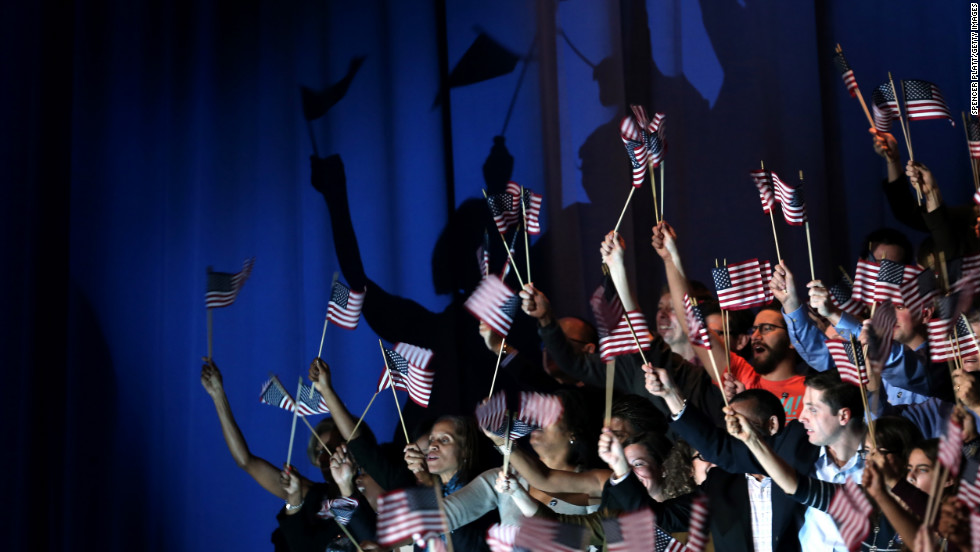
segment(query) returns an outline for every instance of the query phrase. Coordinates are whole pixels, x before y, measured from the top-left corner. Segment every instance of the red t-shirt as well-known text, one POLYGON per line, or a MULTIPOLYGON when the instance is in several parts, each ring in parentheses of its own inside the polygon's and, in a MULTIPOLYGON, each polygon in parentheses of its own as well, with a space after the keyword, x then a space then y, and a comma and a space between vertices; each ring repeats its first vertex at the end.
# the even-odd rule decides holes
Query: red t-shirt
POLYGON ((759 375, 747 360, 731 352, 730 357, 730 368, 735 379, 743 383, 747 389, 761 388, 771 392, 779 398, 784 407, 787 422, 797 419, 802 408, 805 376, 801 375, 795 375, 787 379, 779 381, 768 380, 759 375))

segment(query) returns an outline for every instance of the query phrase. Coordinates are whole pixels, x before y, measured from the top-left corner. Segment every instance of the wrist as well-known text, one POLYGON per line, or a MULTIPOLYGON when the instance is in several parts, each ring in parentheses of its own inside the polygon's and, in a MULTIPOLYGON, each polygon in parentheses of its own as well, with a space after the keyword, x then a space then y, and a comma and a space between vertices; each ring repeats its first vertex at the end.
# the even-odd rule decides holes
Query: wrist
POLYGON ((550 326, 553 321, 553 319, 550 313, 546 313, 538 318, 538 322, 541 327, 545 327, 550 326))

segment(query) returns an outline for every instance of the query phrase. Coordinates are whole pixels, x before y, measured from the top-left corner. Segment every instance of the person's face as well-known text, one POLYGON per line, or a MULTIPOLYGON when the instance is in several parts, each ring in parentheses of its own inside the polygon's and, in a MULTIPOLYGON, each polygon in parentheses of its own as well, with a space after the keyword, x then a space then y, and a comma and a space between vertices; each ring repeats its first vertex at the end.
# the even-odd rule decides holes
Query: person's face
POLYGON ((777 367, 789 354, 791 346, 785 323, 781 314, 772 310, 763 310, 757 314, 754 324, 755 328, 750 336, 751 342, 752 357, 750 363, 758 374, 765 375, 773 372, 777 367))
POLYGON ((550 462, 555 462, 566 458, 569 450, 570 442, 573 438, 572 434, 564 426, 563 416, 555 423, 543 428, 537 429, 531 432, 529 439, 530 444, 539 457, 546 459, 550 462))
POLYGON ((325 449, 318 443, 316 450, 316 455, 317 461, 313 463, 326 475, 327 479, 331 479, 329 467, 329 460, 331 455, 331 451, 335 451, 337 447, 343 440, 339 432, 335 428, 334 430, 322 432, 318 435, 323 444, 326 444, 329 450, 325 449))
POLYGON ((665 294, 660 297, 656 319, 657 331, 668 344, 674 344, 684 339, 683 333, 671 302, 671 298, 669 294, 665 294))
POLYGON ((872 250, 872 254, 875 261, 879 262, 884 259, 899 263, 902 262, 904 255, 904 251, 901 246, 895 245, 879 244, 872 250))
POLYGON ((826 446, 836 442, 843 433, 846 422, 843 418, 846 411, 842 409, 836 414, 832 413, 830 408, 822 399, 823 391, 814 389, 810 387, 805 387, 804 396, 804 407, 799 416, 800 421, 806 430, 809 442, 817 446, 826 446))
POLYGON ((888 479, 897 479, 907 472, 907 466, 900 465, 900 460, 896 452, 883 447, 873 447, 869 436, 866 436, 863 447, 866 452, 865 460, 869 463, 874 463, 881 471, 884 476, 888 479))
POLYGON ((772 435, 779 428, 774 428, 777 424, 760 418, 756 413, 758 405, 758 400, 754 398, 747 398, 749 399, 734 401, 730 403, 730 408, 745 417, 749 424, 761 435, 772 435))
POLYGON ((632 424, 627 420, 614 415, 610 420, 609 428, 618 441, 623 442, 629 437, 633 436, 637 433, 632 424))
POLYGON ((708 471, 716 465, 710 462, 709 462, 702 457, 698 451, 694 451, 692 454, 692 477, 697 485, 701 485, 706 479, 708 471))
POLYGON ((459 468, 459 455, 461 451, 458 447, 458 437, 455 432, 453 422, 444 420, 435 424, 430 433, 428 451, 426 461, 429 472, 434 475, 453 475, 459 468))
POLYGON ((373 504, 376 504, 377 499, 384 491, 374 479, 362 469, 357 472, 354 482, 358 491, 373 504))
POLYGON ((918 329, 921 324, 921 313, 901 306, 895 306, 896 322, 893 333, 893 340, 900 343, 907 343, 915 337, 918 329))
POLYGON ((738 336, 725 335, 724 320, 721 314, 716 313, 705 316, 705 324, 708 330, 712 332, 720 338, 720 339, 728 341, 728 347, 730 351, 735 351, 739 349, 738 344, 738 336))
POLYGON ((661 467, 650 455, 644 446, 637 444, 632 444, 624 448, 625 456, 633 472, 644 486, 650 496, 655 496, 661 490, 662 484, 662 472, 661 467))
POLYGON ((916 448, 910 452, 907 467, 907 474, 906 478, 908 482, 917 488, 927 493, 932 492, 933 472, 933 463, 923 451, 922 449, 916 448))

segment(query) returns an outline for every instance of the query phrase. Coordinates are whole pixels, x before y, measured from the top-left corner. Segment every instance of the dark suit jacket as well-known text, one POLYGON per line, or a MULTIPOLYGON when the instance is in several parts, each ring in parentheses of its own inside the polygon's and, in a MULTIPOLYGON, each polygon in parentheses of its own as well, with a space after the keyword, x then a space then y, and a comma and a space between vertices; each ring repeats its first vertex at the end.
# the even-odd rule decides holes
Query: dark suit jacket
MULTIPOLYGON (((719 550, 728 550, 728 546, 748 545, 751 551, 751 522, 745 473, 765 473, 744 444, 710 422, 702 412, 689 403, 680 418, 671 424, 671 428, 705 458, 719 466, 709 471, 709 476, 704 485, 711 499, 721 500, 721 509, 712 501, 711 513, 718 521, 712 520, 712 530, 719 550), (716 524, 720 534, 715 534, 716 524)), ((772 534, 774 551, 800 550, 798 535, 806 508, 784 492, 774 484, 772 490, 773 527, 772 534)), ((820 451, 819 447, 810 444, 802 424, 794 419, 768 441, 774 452, 784 459, 797 471, 804 474, 810 474, 820 451)))

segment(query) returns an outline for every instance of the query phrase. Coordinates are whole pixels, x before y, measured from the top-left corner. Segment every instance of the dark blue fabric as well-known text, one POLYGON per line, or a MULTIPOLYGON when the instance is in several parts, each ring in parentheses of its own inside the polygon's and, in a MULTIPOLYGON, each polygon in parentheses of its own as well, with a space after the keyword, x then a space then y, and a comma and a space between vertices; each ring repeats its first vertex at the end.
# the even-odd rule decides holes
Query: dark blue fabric
MULTIPOLYGON (((0 527, 6 549, 264 550, 281 504, 236 467, 224 444, 213 406, 197 380, 207 341, 203 298, 206 270, 236 271, 245 257, 256 256, 255 269, 234 306, 214 311, 214 359, 222 369, 231 405, 252 452, 280 466, 285 460, 291 417, 257 401, 261 383, 274 371, 291 387, 317 353, 332 273, 340 268, 324 199, 310 186, 310 154, 340 154, 346 169, 351 215, 366 276, 384 291, 452 321, 438 330, 459 349, 439 351, 444 364, 428 413, 408 406, 412 418, 473 409, 468 396, 488 387, 493 361, 457 310, 466 293, 456 272, 475 271, 478 235, 440 234, 458 206, 478 205, 495 136, 503 134, 488 175, 493 190, 509 177, 544 196, 543 235, 532 239, 533 278, 562 314, 588 315, 587 298, 600 280, 598 244, 615 223, 629 189, 630 169, 617 129, 629 101, 666 113, 666 217, 680 233, 688 275, 707 282, 715 259, 775 258, 770 228, 748 175, 761 161, 791 182, 804 170, 817 276, 836 280, 837 264, 852 268, 865 232, 895 222, 879 189, 884 163, 874 154, 859 103, 849 97, 830 57, 840 41, 866 98, 885 77, 930 79, 941 87, 955 114, 968 107, 968 3, 727 1, 471 2, 292 1, 8 2, 0 19, 0 82, 5 83, 0 165, 6 170, 0 212, 5 264, 3 274, 7 397, 2 407, 10 434, 0 456, 10 475, 1 488, 10 505, 0 527), (523 60, 507 75, 451 90, 448 102, 433 107, 442 74, 451 69, 482 30, 523 60), (311 125, 303 120, 299 87, 323 88, 345 76, 352 57, 367 56, 344 98, 311 125)), ((374 330, 384 326, 381 319, 352 331, 328 327, 323 351, 341 395, 356 415, 367 405, 383 365, 374 330)), ((964 203, 973 192, 960 122, 926 121, 911 125, 916 158, 933 168, 948 202, 964 203)), ((636 193, 622 226, 641 306, 652 318, 663 272, 649 245, 653 198, 647 183, 636 193)), ((777 220, 781 249, 800 281, 809 279, 804 232, 777 220)), ((400 435, 392 398, 384 393, 366 417, 378 435, 400 435)), ((314 480, 319 474, 304 458, 305 429, 300 424, 292 462, 314 480)), ((520 314, 514 341, 536 339, 520 314)), ((490 260, 495 271, 502 267, 501 246, 490 260)))

